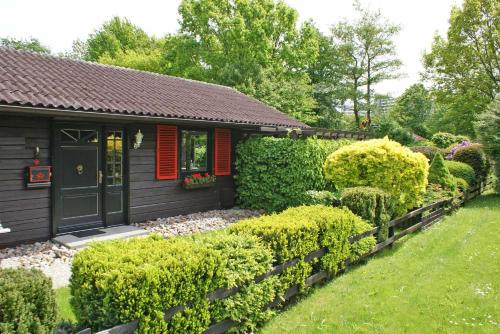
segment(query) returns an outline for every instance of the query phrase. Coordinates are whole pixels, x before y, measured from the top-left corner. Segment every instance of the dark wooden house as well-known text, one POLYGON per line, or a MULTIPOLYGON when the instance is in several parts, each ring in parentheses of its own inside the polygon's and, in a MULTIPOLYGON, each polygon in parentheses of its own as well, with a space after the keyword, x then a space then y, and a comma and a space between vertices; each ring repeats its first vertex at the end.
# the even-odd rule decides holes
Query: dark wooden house
POLYGON ((76 231, 125 224, 163 217, 232 206, 234 200, 233 169, 235 144, 246 134, 294 127, 307 128, 304 124, 256 100, 228 87, 122 68, 0 48, 0 224, 11 232, 0 234, 0 247, 35 240, 46 240, 57 235, 76 231), (183 190, 182 179, 194 173, 208 173, 217 177, 214 187, 196 190, 183 190))

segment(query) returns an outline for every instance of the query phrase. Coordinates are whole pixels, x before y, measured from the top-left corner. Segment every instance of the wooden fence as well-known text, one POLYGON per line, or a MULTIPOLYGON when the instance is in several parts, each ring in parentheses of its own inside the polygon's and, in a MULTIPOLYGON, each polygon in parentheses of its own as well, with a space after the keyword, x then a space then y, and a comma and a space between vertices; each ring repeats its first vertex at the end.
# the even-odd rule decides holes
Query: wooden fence
MULTIPOLYGON (((395 219, 388 223, 389 229, 389 234, 387 239, 375 245, 371 251, 361 256, 356 262, 373 254, 391 245, 398 240, 407 235, 425 227, 430 226, 452 210, 461 206, 466 202, 478 196, 491 183, 484 183, 468 190, 460 199, 458 203, 453 204, 452 200, 442 200, 414 210, 403 216, 395 219)), ((253 282, 258 283, 272 276, 281 274, 284 270, 297 264, 301 259, 296 258, 286 262, 275 266, 267 272, 255 278, 253 282)), ((231 288, 221 288, 207 294, 206 297, 209 302, 227 298, 237 293, 243 287, 235 287, 231 288)), ((218 323, 212 324, 203 334, 219 334, 224 333, 238 324, 233 319, 227 319, 218 323)), ((131 334, 137 329, 138 321, 132 321, 132 322, 114 327, 109 329, 97 332, 96 334, 131 334)), ((331 273, 327 271, 320 271, 314 273, 306 279, 305 284, 308 287, 331 278, 331 273)), ((370 230, 349 238, 349 242, 353 243, 369 236, 376 236, 379 230, 379 226, 370 230)), ((310 262, 323 256, 327 253, 327 248, 322 248, 308 254, 304 258, 304 262, 310 262)), ((165 311, 164 318, 168 322, 175 314, 184 310, 189 304, 174 307, 165 311)), ((285 292, 284 297, 285 301, 290 299, 300 292, 299 286, 292 286, 285 292)), ((266 307, 273 307, 277 306, 283 302, 283 298, 277 298, 266 307)), ((86 329, 76 334, 91 334, 91 329, 86 329)), ((355 263, 348 260, 344 264, 345 268, 355 263)))

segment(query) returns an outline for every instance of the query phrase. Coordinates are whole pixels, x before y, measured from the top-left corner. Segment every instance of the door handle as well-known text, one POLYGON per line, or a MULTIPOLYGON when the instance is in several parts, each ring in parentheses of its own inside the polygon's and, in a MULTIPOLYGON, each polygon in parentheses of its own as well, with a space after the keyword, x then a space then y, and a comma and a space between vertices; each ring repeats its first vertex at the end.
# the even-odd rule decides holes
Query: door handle
POLYGON ((102 184, 103 176, 103 174, 101 170, 99 170, 98 173, 98 183, 101 184, 102 184))

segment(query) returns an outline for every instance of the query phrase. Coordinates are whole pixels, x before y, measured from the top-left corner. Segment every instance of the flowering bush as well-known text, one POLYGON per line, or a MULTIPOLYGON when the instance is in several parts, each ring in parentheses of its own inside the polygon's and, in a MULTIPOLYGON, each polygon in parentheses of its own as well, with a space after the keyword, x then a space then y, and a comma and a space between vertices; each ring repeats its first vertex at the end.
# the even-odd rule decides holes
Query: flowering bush
POLYGON ((200 174, 202 173, 196 173, 191 175, 184 178, 183 183, 188 186, 198 184, 203 184, 212 183, 216 181, 216 177, 215 175, 211 175, 208 173, 200 174))
POLYGON ((465 147, 471 146, 473 143, 467 140, 465 140, 457 144, 453 145, 450 150, 446 156, 447 161, 448 160, 452 160, 455 153, 458 150, 465 147))

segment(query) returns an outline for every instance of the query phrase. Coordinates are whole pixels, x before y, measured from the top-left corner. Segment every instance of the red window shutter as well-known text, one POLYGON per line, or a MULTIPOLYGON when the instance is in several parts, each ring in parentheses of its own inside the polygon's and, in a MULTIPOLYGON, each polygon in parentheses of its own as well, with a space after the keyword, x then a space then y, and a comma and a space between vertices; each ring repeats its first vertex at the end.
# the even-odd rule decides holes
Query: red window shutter
POLYGON ((224 176, 231 175, 231 129, 215 129, 215 176, 224 176))
POLYGON ((156 159, 156 178, 162 180, 173 179, 177 179, 178 159, 178 142, 177 127, 168 125, 157 125, 156 159))

